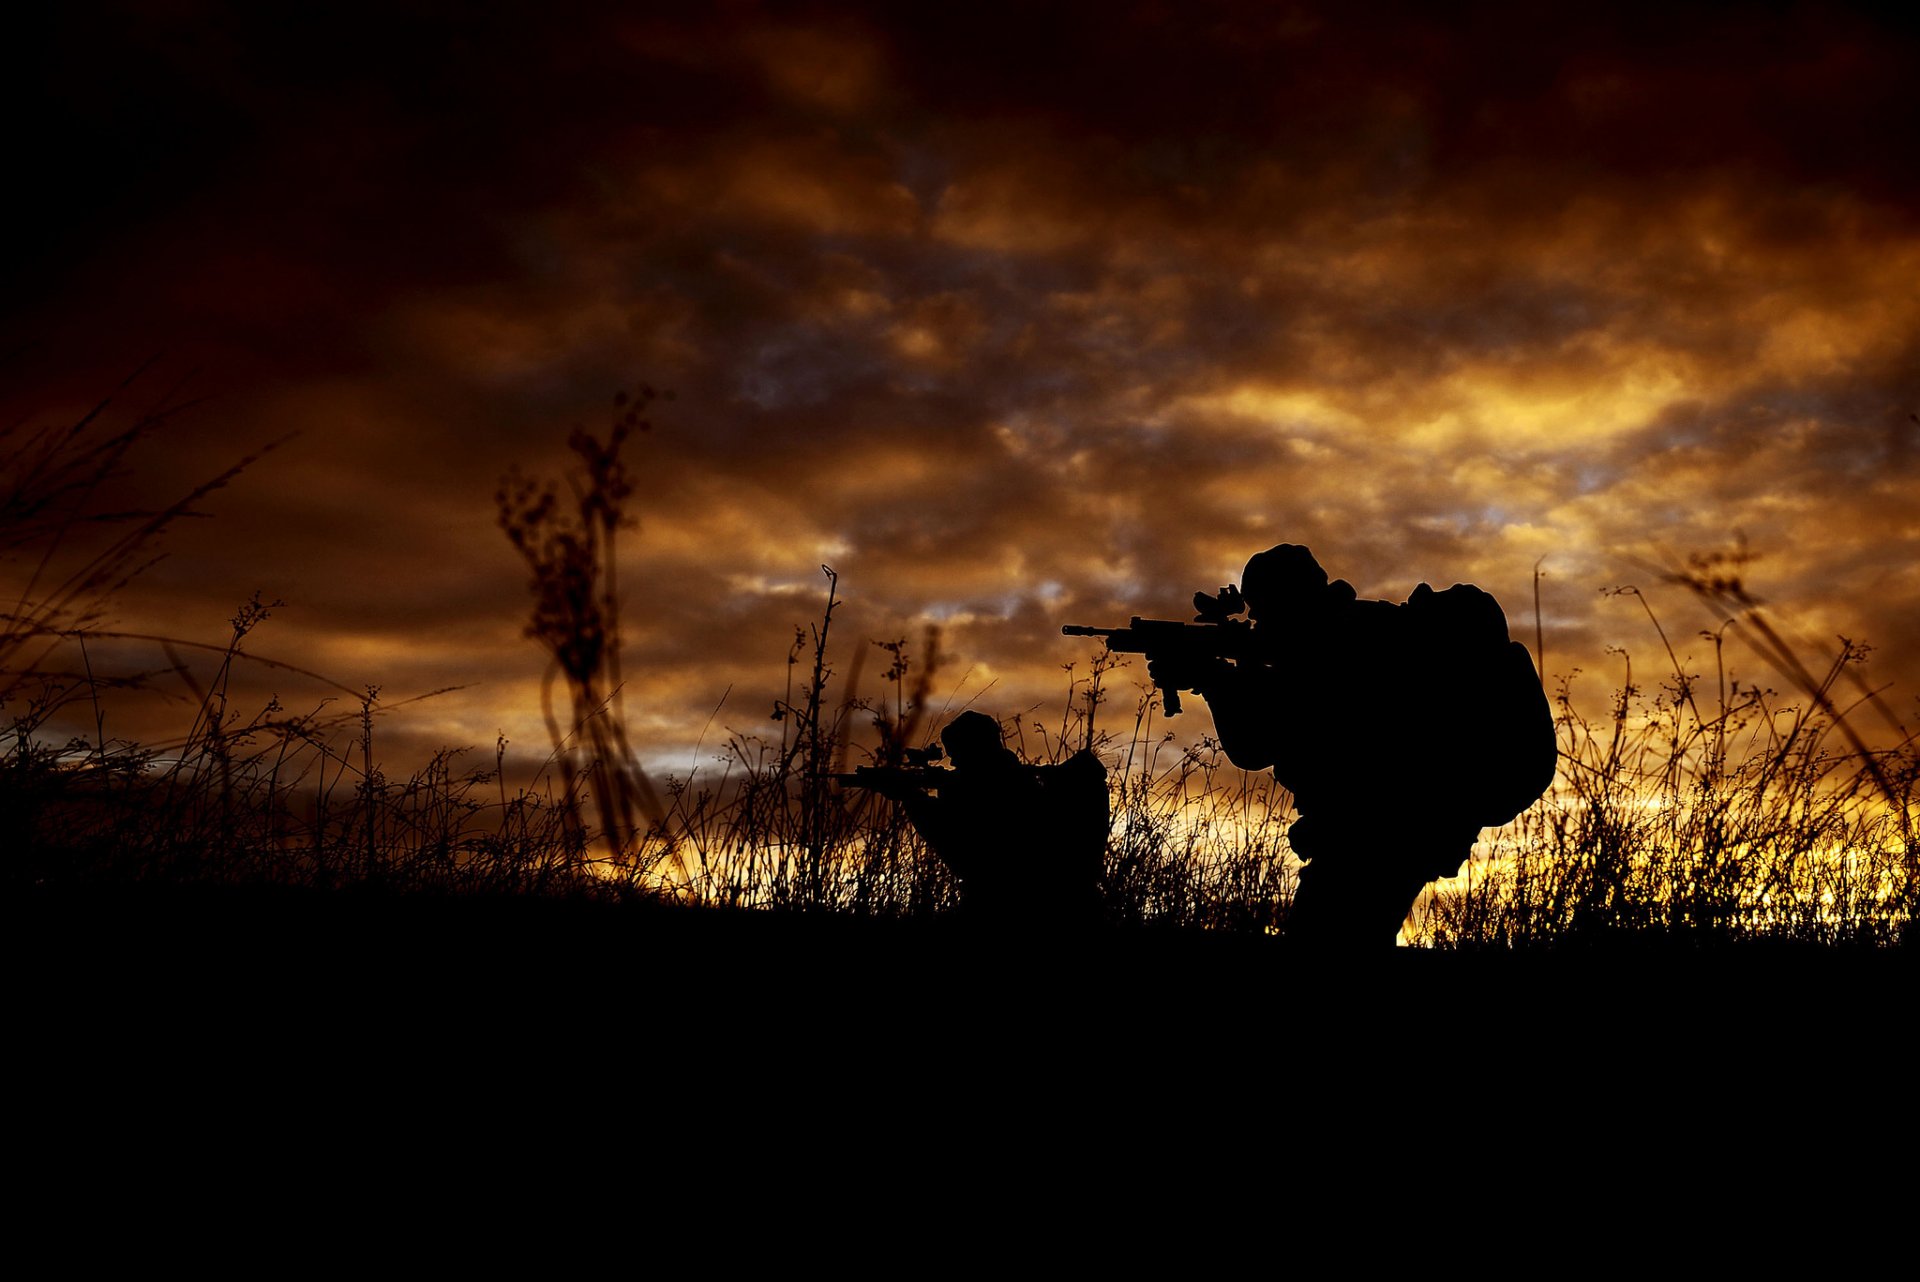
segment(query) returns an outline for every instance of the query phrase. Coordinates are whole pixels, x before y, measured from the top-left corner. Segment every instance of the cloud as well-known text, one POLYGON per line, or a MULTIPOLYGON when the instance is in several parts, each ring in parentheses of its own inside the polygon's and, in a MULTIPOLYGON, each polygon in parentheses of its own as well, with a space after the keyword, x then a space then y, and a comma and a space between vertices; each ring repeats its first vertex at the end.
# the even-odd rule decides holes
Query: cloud
POLYGON ((632 701, 661 752, 678 760, 730 685, 726 723, 745 727, 772 707, 794 627, 819 614, 826 562, 841 572, 846 652, 938 622, 955 674, 973 669, 1005 708, 1058 699, 1060 664, 1084 657, 1057 624, 1172 616, 1273 542, 1305 542, 1364 592, 1400 599, 1419 580, 1488 585, 1528 636, 1537 562, 1550 666, 1603 663, 1602 646, 1644 637, 1644 622, 1598 591, 1743 531, 1760 555, 1751 579, 1811 636, 1866 635, 1881 675, 1919 689, 1915 410, 1920 408, 1920 189, 1888 149, 1914 114, 1904 35, 1838 9, 1741 19, 1684 11, 1576 18, 1502 5, 1456 24, 1409 10, 1220 5, 1179 18, 1071 6, 967 18, 847 9, 513 13, 463 33, 450 55, 424 18, 351 76, 338 29, 313 34, 310 56, 262 18, 207 46, 180 46, 150 24, 116 38, 115 58, 145 67, 100 109, 123 115, 193 78, 173 154, 205 165, 162 186, 153 209, 96 220, 92 242, 58 236, 6 328, 49 353, 7 396, 22 411, 65 403, 163 344, 207 366, 222 395, 181 422, 182 447, 143 478, 160 491, 283 429, 303 434, 234 489, 122 608, 151 627, 211 631, 255 584, 292 601, 277 650, 394 690, 478 681, 435 705, 435 730, 537 740, 538 651, 519 634, 525 576, 493 526, 492 486, 509 465, 556 474, 569 427, 603 423, 610 394, 644 379, 679 393, 632 448, 641 524, 625 545, 632 701))

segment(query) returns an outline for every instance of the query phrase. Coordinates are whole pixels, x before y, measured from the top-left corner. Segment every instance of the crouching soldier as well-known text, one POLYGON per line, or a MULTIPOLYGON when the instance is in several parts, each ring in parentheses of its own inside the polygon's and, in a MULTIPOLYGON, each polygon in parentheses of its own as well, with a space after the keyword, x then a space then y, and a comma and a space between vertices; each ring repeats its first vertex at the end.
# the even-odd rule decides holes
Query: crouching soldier
POLYGON ((1000 723, 981 712, 960 713, 940 734, 951 769, 863 773, 850 780, 901 800, 912 823, 959 883, 962 915, 982 926, 1037 931, 1084 926, 1096 919, 1108 824, 1108 798, 1105 767, 1091 751, 1082 751, 1058 766, 1028 766, 1004 745, 1000 723))

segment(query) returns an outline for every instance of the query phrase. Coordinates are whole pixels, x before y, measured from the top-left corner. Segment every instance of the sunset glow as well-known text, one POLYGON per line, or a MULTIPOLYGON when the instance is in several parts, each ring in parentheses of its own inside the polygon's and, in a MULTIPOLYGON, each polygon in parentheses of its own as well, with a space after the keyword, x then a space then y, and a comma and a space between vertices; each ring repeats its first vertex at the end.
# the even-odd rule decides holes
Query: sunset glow
MULTIPOLYGON (((1910 721, 1920 676, 1920 202, 1913 39, 1841 7, 1564 16, 1535 6, 1482 6, 1457 23, 1390 6, 969 7, 964 18, 846 5, 488 7, 483 19, 429 5, 289 21, 268 7, 191 2, 38 18, 13 118, 46 123, 24 156, 31 256, 5 292, 6 421, 70 417, 159 352, 119 407, 203 397, 136 466, 128 501, 161 502, 271 440, 295 435, 218 495, 111 608, 121 630, 217 640, 252 591, 285 602, 251 647, 392 699, 458 685, 387 729, 396 753, 457 744, 546 750, 522 568, 496 527, 491 493, 508 467, 558 474, 569 427, 603 425, 615 392, 644 382, 676 392, 629 448, 641 486, 623 557, 629 708, 647 760, 680 772, 727 731, 766 731, 795 627, 818 617, 829 563, 840 576, 839 653, 941 627, 935 699, 1006 714, 1059 706, 1062 665, 1091 657, 1058 626, 1189 615, 1190 593, 1231 581, 1252 552, 1302 542, 1363 594, 1401 600, 1419 581, 1480 583, 1531 645, 1536 563, 1549 678, 1581 667, 1594 693, 1660 645, 1638 607, 1600 590, 1644 586, 1686 661, 1709 663, 1711 614, 1657 580, 1662 565, 1747 538, 1750 586, 1818 652, 1842 634, 1877 646, 1868 673, 1910 721)), ((283 674, 250 673, 253 695, 319 699, 283 674)), ((157 733, 166 709, 115 709, 121 734, 157 733)), ((1740 680, 1777 680, 1748 652, 1727 651, 1740 680)))

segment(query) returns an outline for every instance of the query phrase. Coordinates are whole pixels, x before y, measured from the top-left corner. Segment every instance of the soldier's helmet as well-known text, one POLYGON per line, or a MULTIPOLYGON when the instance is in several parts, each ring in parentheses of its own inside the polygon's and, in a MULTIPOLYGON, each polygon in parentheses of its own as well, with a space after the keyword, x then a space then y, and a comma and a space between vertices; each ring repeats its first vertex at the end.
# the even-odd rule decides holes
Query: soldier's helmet
POLYGON ((1252 556, 1243 570, 1241 591, 1251 614, 1276 613, 1314 600, 1324 593, 1329 577, 1308 549, 1302 545, 1282 544, 1252 556))
POLYGON ((981 760, 1002 747, 1003 735, 1000 724, 992 717, 977 711, 967 711, 954 718, 941 732, 941 740, 949 756, 958 767, 966 759, 981 760))

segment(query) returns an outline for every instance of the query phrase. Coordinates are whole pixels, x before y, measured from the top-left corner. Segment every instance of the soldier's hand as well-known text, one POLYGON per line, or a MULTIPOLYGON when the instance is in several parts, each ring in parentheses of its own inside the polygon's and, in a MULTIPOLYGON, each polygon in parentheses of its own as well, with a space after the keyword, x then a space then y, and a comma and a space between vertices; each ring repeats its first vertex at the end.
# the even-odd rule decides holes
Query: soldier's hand
POLYGON ((917 794, 918 790, 910 781, 900 776, 884 774, 875 779, 871 787, 873 791, 886 798, 895 801, 904 801, 909 797, 917 794))
POLYGON ((1203 691, 1207 687, 1215 684, 1231 669, 1225 660, 1214 658, 1163 657, 1149 660, 1148 669, 1149 679, 1156 687, 1203 691))

